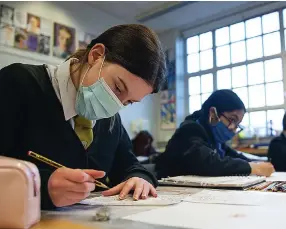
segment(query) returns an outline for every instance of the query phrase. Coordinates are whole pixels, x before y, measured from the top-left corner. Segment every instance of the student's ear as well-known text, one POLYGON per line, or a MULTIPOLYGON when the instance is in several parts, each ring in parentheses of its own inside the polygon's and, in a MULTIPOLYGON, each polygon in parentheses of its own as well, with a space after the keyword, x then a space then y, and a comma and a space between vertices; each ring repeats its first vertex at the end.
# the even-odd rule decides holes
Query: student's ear
POLYGON ((211 107, 209 110, 209 123, 213 125, 214 125, 215 123, 216 125, 219 120, 219 118, 215 107, 211 107))
POLYGON ((95 44, 91 49, 88 55, 88 64, 91 66, 95 64, 95 62, 99 60, 104 57, 105 53, 105 46, 103 44, 99 43, 100 44, 95 44))

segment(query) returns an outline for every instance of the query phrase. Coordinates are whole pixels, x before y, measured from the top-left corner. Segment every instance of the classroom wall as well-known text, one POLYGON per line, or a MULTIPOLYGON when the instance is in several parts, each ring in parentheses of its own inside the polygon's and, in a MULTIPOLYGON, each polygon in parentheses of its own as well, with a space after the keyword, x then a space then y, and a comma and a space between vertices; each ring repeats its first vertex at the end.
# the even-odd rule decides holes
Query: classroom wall
MULTIPOLYGON (((173 134, 175 130, 162 130, 160 126, 160 120, 161 122, 160 113, 160 95, 156 94, 153 101, 154 101, 155 107, 157 107, 155 114, 156 126, 157 126, 155 138, 157 142, 163 142, 168 141, 173 134)), ((175 59, 176 57, 176 40, 178 36, 178 31, 176 30, 170 30, 170 31, 160 34, 159 33, 159 38, 163 46, 164 51, 165 50, 171 50, 170 53, 170 59, 175 59)))
MULTIPOLYGON (((86 3, 82 2, 51 2, 45 1, 37 2, 39 1, 28 2, 22 1, 24 2, 1 2, 0 4, 4 4, 16 8, 22 9, 30 13, 33 13, 47 19, 67 25, 83 31, 89 33, 97 35, 114 25, 128 23, 123 21, 97 9, 92 7, 86 3)), ((144 99, 141 103, 130 106, 120 112, 123 124, 127 130, 131 138, 134 136, 131 126, 134 121, 139 120, 149 120, 148 122, 144 121, 144 125, 154 136, 156 131, 156 127, 154 120, 155 115, 153 111, 157 110, 154 107, 153 96, 144 99)), ((41 64, 45 63, 50 64, 58 64, 64 61, 63 59, 39 54, 8 47, 0 46, 0 68, 1 68, 12 63, 18 62, 30 64, 41 64)))
MULTIPOLYGON (((65 25, 70 26, 88 33, 95 34, 95 35, 99 34, 109 27, 118 24, 126 23, 125 22, 105 13, 98 10, 85 3, 79 2, 51 2, 45 1, 37 2, 39 1, 32 2, 25 1, 21 2, 0 2, 0 4, 4 4, 34 14, 52 21, 61 23, 65 25)), ((42 55, 41 54, 20 50, 14 48, 6 47, 1 46, 0 53, 0 67, 5 66, 14 62, 20 62, 27 63, 40 64, 44 63, 57 64, 63 62, 63 60, 55 57, 42 55)))

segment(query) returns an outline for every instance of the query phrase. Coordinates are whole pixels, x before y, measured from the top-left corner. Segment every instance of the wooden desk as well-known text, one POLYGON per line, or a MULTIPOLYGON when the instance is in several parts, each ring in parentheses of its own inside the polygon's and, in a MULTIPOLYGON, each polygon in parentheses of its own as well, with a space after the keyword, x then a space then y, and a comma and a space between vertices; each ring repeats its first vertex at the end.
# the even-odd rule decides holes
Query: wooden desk
MULTIPOLYGON (((42 219, 40 223, 30 229, 134 229, 166 229, 167 227, 152 225, 148 225, 143 223, 139 223, 121 219, 120 218, 133 214, 154 209, 160 207, 152 206, 114 206, 110 207, 110 220, 106 222, 98 222, 93 220, 93 216, 100 207, 96 206, 77 205, 69 207, 63 208, 59 211, 42 211, 42 219)), ((174 195, 187 194, 195 194, 203 189, 192 188, 178 187, 164 187, 158 187, 158 194, 167 192, 174 195)))
POLYGON ((246 147, 242 147, 244 148, 235 148, 235 150, 251 154, 259 156, 267 156, 267 154, 268 150, 266 149, 258 149, 246 147))
MULTIPOLYGON (((96 206, 76 205, 75 206, 63 208, 59 211, 42 211, 42 218, 41 222, 37 225, 31 228, 34 229, 134 229, 174 229, 176 228, 161 226, 151 225, 143 223, 130 221, 121 219, 120 218, 133 214, 154 209, 160 207, 152 206, 114 206, 110 207, 110 220, 105 222, 98 222, 93 220, 93 216, 100 207, 96 206)), ((204 189, 196 188, 174 187, 169 187, 163 186, 158 188, 158 194, 162 193, 166 193, 174 195, 194 194, 204 189)), ((268 179, 273 181, 277 180, 286 181, 286 173, 276 173, 268 179)), ((272 193, 268 193, 267 195, 272 195, 272 193)))

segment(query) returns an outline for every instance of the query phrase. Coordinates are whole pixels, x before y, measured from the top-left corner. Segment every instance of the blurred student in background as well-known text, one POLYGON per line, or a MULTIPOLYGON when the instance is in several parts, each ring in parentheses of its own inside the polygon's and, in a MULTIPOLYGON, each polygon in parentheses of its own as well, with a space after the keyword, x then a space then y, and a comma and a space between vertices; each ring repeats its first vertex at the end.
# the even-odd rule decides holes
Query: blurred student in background
POLYGON ((272 164, 263 162, 252 162, 246 157, 227 146, 226 142, 230 140, 243 129, 240 125, 246 110, 244 105, 240 98, 235 93, 230 90, 218 90, 213 93, 204 103, 201 110, 195 112, 191 115, 187 116, 185 120, 177 130, 169 142, 164 153, 157 158, 156 165, 156 170, 159 178, 170 176, 185 175, 219 176, 256 174, 257 175, 270 176, 274 171, 272 164))
POLYGON ((134 138, 132 141, 133 149, 134 154, 137 156, 144 156, 148 157, 154 155, 152 154, 156 154, 156 151, 152 145, 153 141, 153 138, 151 134, 147 131, 140 131, 134 138))
POLYGON ((283 118, 283 131, 280 136, 274 138, 269 145, 268 156, 274 166, 275 170, 277 171, 286 172, 286 112, 283 118))

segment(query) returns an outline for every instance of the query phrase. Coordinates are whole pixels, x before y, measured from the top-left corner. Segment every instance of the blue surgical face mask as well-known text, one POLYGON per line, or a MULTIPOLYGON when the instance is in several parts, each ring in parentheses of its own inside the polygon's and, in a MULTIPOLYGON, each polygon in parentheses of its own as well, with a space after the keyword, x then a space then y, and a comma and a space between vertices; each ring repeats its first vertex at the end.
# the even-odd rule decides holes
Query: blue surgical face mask
MULTIPOLYGON (((235 133, 231 130, 217 117, 218 121, 216 124, 211 124, 210 122, 211 129, 214 136, 216 142, 219 143, 224 143, 232 139, 235 135, 235 133)), ((216 117, 217 115, 216 109, 215 108, 216 117)))
POLYGON ((89 66, 83 77, 78 90, 76 99, 75 108, 77 114, 86 118, 89 120, 97 120, 111 117, 115 115, 118 111, 124 107, 124 106, 107 84, 101 76, 101 71, 103 66, 104 58, 99 71, 99 76, 97 82, 89 86, 83 86, 82 83, 88 72, 90 68, 89 66))
POLYGON ((211 128, 215 139, 217 143, 224 143, 232 139, 235 135, 235 133, 227 128, 227 126, 221 121, 220 121, 215 125, 211 125, 211 128))

